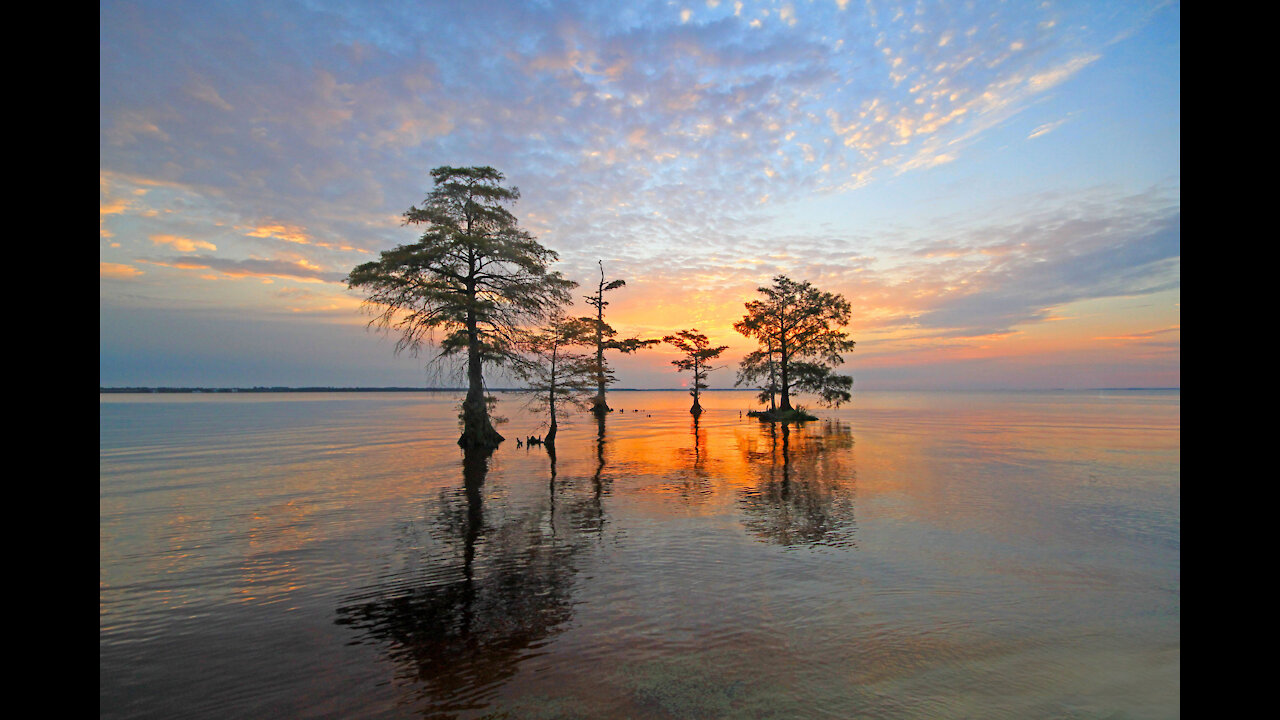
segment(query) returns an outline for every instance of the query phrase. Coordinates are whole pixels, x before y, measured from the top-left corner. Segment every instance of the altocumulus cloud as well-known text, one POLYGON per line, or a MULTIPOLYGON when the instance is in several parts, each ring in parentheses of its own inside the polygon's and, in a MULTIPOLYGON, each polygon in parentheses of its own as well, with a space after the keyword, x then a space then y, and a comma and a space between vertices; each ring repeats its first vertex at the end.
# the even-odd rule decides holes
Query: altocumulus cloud
MULTIPOLYGON (((852 215, 836 224, 784 227, 789 206, 815 197, 839 203, 878 184, 907 190, 910 178, 960 176, 1011 135, 1042 154, 1069 134, 1090 120, 1072 104, 999 135, 1107 62, 1110 45, 1148 20, 1163 4, 1088 5, 859 2, 499 2, 378 2, 189 3, 140 0, 100 5, 101 277, 127 279, 147 262, 148 301, 163 307, 205 276, 272 278, 313 288, 312 308, 335 305, 346 269, 418 234, 401 225, 401 213, 429 189, 428 169, 440 165, 492 164, 524 191, 516 215, 562 258, 566 276, 590 282, 602 257, 611 275, 676 291, 696 283, 699 291, 741 295, 778 272, 806 279, 860 301, 872 327, 941 335, 1001 333, 1075 299, 1152 292, 1178 284, 1178 202, 1136 197, 1131 189, 1159 182, 1145 176, 1120 199, 1055 198, 1038 209, 989 218, 967 230, 863 228, 852 215), (175 257, 156 257, 158 237, 175 257)), ((103 282, 103 306, 126 285, 103 282)))
POLYGON ((976 132, 1005 118, 1088 63, 1077 28, 1047 21, 1056 10, 990 16, 990 9, 951 6, 913 10, 893 3, 797 5, 784 14, 766 4, 695 6, 685 19, 665 3, 611 4, 572 2, 547 5, 486 2, 460 12, 448 2, 406 5, 278 4, 267 15, 246 4, 104 6, 103 167, 180 184, 225 209, 224 224, 247 224, 265 216, 360 246, 391 246, 398 237, 386 220, 420 198, 427 168, 445 162, 494 164, 527 187, 522 209, 553 220, 546 239, 565 253, 643 238, 652 256, 705 239, 732 222, 750 222, 774 204, 815 192, 836 192, 865 185, 879 174, 953 161, 976 132))
POLYGON ((198 255, 171 259, 153 258, 140 261, 159 266, 191 270, 212 270, 231 277, 256 277, 289 279, 306 282, 344 283, 345 273, 328 271, 304 261, 249 259, 237 260, 198 255))

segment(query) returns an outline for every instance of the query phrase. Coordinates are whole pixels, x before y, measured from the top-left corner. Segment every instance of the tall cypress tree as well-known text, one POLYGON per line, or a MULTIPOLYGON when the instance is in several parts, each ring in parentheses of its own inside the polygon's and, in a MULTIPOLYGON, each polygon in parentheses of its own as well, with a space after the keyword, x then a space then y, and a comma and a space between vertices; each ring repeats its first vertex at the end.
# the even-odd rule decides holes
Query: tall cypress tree
POLYGON ((347 277, 349 288, 363 290, 375 325, 401 333, 395 351, 410 350, 415 356, 424 342, 439 345, 437 360, 463 354, 468 388, 461 414, 463 429, 458 443, 465 448, 495 448, 503 439, 490 422, 484 391, 483 366, 502 365, 518 356, 519 327, 542 323, 553 310, 568 303, 574 283, 548 268, 559 256, 521 228, 508 207, 519 199, 519 189, 501 185, 505 175, 491 167, 440 167, 431 170, 435 187, 427 194, 423 207, 412 206, 404 214, 405 224, 426 226, 418 242, 382 252, 380 260, 356 266, 347 277))

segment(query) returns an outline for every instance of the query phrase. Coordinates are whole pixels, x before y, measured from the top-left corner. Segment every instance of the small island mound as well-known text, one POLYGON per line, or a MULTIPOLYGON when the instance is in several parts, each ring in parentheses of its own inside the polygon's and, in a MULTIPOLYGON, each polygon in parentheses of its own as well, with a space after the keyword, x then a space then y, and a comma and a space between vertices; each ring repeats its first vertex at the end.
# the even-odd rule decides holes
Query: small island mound
POLYGON ((748 417, 753 417, 762 421, 788 423, 819 420, 816 416, 811 415, 802 408, 796 407, 797 408, 769 410, 752 410, 747 413, 748 417))

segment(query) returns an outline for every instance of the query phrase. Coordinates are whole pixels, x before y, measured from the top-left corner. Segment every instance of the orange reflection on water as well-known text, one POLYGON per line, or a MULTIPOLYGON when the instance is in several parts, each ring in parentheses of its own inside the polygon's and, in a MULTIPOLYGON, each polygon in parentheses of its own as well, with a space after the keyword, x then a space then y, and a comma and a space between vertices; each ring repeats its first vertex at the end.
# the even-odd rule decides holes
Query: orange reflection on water
POLYGON ((761 540, 784 545, 847 542, 852 531, 854 468, 851 426, 838 420, 787 426, 761 422, 748 416, 750 393, 712 393, 703 395, 704 415, 694 419, 688 411, 691 399, 676 393, 621 392, 611 401, 616 411, 601 419, 581 415, 561 430, 557 444, 557 474, 560 479, 589 476, 612 495, 608 506, 614 511, 651 522, 678 522, 680 518, 722 518, 728 527, 740 527, 761 540))
MULTIPOLYGON (((701 398, 706 414, 691 418, 687 393, 610 393, 611 415, 571 415, 561 427, 556 449, 516 446, 516 439, 546 431, 514 394, 500 394, 505 444, 478 464, 457 448, 456 396, 443 394, 241 401, 235 413, 214 412, 223 401, 172 404, 203 421, 224 423, 218 434, 195 422, 188 442, 104 443, 100 581, 104 677, 147 673, 158 689, 186 688, 192 679, 173 672, 189 646, 218 653, 219 663, 198 670, 210 698, 247 716, 242 688, 287 669, 263 695, 289 695, 297 714, 359 714, 360 707, 421 707, 428 712, 528 716, 551 701, 582 702, 594 717, 638 716, 662 692, 683 703, 710 696, 803 717, 805 708, 901 710, 878 695, 887 683, 915 698, 945 697, 963 707, 1000 707, 1006 687, 1027 687, 1029 700, 1001 716, 1025 716, 1061 697, 1080 697, 1114 685, 1111 672, 1060 677, 1055 669, 1113 656, 1126 662, 1158 651, 1148 688, 1176 695, 1178 395, 860 393, 840 409, 810 408, 823 420, 787 427, 749 419, 750 392, 711 392, 701 398), (248 627, 255 642, 228 641, 248 627), (777 665, 766 683, 755 674, 777 665)), ((169 416, 156 412, 153 435, 170 440, 169 416)), ((126 415, 132 435, 148 414, 126 415)))

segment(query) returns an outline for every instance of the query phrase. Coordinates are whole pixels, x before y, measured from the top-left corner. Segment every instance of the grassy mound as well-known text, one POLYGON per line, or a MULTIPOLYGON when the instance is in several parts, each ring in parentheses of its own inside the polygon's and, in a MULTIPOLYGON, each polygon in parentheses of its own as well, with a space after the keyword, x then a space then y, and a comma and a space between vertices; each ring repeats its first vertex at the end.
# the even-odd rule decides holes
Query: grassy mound
POLYGON ((809 414, 803 407, 796 407, 790 410, 764 411, 749 411, 747 416, 757 418, 762 421, 787 423, 809 421, 817 420, 818 418, 809 414))

